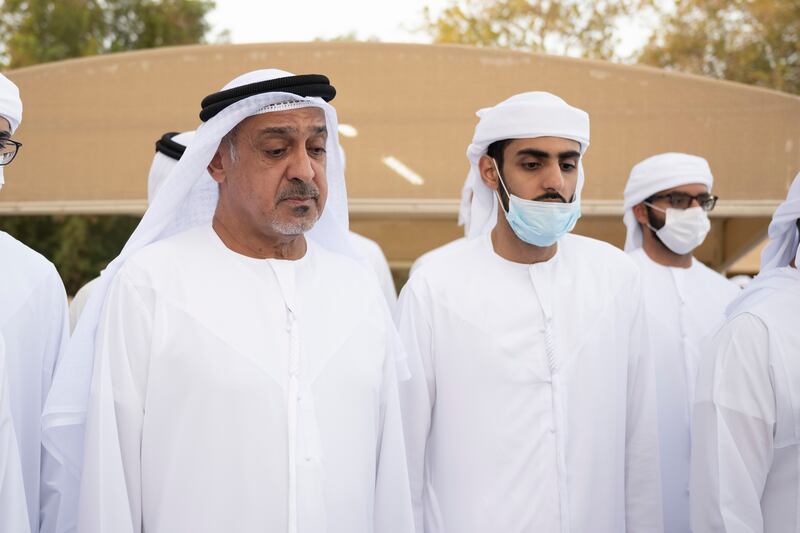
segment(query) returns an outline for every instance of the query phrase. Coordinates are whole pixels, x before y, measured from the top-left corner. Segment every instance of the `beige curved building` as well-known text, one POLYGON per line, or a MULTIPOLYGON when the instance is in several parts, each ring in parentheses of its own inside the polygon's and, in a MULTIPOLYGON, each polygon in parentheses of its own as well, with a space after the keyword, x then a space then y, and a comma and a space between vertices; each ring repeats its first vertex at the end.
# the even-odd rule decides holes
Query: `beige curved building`
POLYGON ((339 91, 335 103, 342 124, 341 139, 346 152, 352 228, 380 242, 394 267, 402 269, 425 251, 462 235, 456 221, 459 192, 469 166, 464 154, 476 122, 475 111, 521 91, 549 90, 591 113, 592 143, 587 155, 584 215, 576 231, 622 245, 622 191, 631 165, 646 157, 663 151, 684 151, 708 158, 716 179, 715 191, 722 199, 712 218, 714 229, 697 255, 715 268, 728 269, 763 239, 769 219, 800 166, 800 98, 768 90, 647 68, 517 52, 449 46, 314 42, 310 43, 174 47, 65 61, 6 72, 21 88, 26 116, 16 137, 24 143, 22 155, 6 173, 6 185, 0 195, 0 213, 141 213, 145 208, 146 178, 155 139, 165 131, 197 128, 200 99, 240 73, 273 66, 298 73, 326 73, 339 91))

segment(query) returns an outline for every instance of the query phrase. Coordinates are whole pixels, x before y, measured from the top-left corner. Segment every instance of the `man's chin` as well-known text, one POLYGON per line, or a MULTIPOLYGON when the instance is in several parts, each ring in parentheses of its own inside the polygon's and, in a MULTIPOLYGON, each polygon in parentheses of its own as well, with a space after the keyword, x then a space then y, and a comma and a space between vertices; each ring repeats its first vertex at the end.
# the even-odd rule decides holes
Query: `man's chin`
POLYGON ((272 227, 275 232, 282 235, 290 236, 303 234, 311 230, 318 220, 316 217, 308 216, 303 217, 291 217, 284 219, 272 221, 272 227))

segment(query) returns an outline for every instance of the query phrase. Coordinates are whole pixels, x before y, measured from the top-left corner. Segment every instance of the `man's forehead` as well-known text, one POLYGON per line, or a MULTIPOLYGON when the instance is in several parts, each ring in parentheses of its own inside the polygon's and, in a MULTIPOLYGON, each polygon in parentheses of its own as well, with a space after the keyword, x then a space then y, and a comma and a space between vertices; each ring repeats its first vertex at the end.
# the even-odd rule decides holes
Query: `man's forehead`
POLYGON ((5 117, 1 116, 0 117, 0 132, 6 133, 10 133, 11 128, 10 123, 5 117))
POLYGON ((542 137, 515 139, 508 145, 509 153, 514 153, 527 148, 549 153, 555 155, 560 153, 573 151, 580 152, 580 143, 572 139, 568 139, 560 137, 549 136, 547 137, 542 137))
POLYGON ((255 131, 267 131, 277 129, 284 129, 296 131, 310 130, 317 130, 326 126, 325 115, 322 109, 315 107, 308 107, 295 109, 264 113, 252 116, 243 121, 242 125, 255 131))
POLYGON ((707 185, 700 183, 693 183, 691 184, 686 184, 678 186, 655 193, 657 195, 665 194, 669 194, 675 192, 681 192, 694 195, 698 194, 707 193, 708 189, 707 185))

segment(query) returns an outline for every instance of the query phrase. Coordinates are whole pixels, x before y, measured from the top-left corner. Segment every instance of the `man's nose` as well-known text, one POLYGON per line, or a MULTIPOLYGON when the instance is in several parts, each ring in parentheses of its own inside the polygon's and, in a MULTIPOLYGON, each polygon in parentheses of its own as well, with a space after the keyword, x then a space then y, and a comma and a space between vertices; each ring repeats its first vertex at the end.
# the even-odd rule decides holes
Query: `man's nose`
POLYGON ((545 167, 544 178, 541 186, 546 190, 561 192, 564 186, 565 181, 559 163, 557 162, 554 164, 549 164, 545 167))
POLYGON ((312 164, 312 159, 304 147, 303 149, 295 151, 289 161, 289 165, 287 169, 287 174, 290 179, 298 179, 308 183, 314 178, 316 174, 312 164))

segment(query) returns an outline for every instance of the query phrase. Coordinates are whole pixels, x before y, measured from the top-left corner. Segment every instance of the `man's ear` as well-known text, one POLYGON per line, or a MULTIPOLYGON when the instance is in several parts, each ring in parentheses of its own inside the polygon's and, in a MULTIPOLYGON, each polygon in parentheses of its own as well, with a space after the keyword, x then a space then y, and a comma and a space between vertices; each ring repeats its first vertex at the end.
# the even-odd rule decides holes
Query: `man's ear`
POLYGON ((492 158, 487 155, 483 155, 479 160, 478 167, 482 181, 492 190, 498 190, 499 184, 499 180, 495 166, 492 158))
POLYGON ((644 203, 641 203, 634 206, 632 210, 637 222, 645 225, 649 224, 649 220, 648 216, 647 209, 644 203))
POLYGON ((215 181, 221 183, 226 179, 225 164, 229 161, 224 161, 223 150, 222 143, 221 143, 207 167, 208 172, 215 181))

